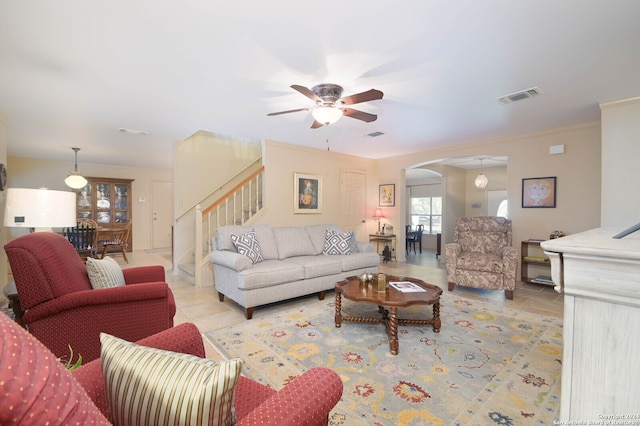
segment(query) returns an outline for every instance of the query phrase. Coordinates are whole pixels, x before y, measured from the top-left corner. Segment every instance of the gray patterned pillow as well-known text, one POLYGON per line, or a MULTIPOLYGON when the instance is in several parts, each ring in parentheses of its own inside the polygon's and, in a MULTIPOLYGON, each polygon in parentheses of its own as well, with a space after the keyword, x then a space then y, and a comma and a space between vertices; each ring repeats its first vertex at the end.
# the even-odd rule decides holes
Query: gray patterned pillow
POLYGON ((352 247, 351 242, 352 236, 352 232, 343 233, 339 233, 331 230, 327 230, 325 239, 325 243, 324 247, 323 254, 328 255, 348 255, 352 254, 352 247))
POLYGON ((264 261, 259 243, 258 242, 254 231, 251 231, 244 234, 238 235, 232 233, 230 237, 238 253, 239 253, 249 258, 252 262, 254 264, 264 261))

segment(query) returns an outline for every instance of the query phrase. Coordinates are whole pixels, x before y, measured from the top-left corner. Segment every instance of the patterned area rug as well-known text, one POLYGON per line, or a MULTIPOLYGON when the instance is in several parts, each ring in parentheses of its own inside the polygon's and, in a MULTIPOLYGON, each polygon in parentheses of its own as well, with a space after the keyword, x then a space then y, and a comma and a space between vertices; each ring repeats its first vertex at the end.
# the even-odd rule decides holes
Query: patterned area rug
MULTIPOLYGON (((322 301, 315 299, 308 305, 282 311, 267 319, 255 319, 208 333, 206 337, 227 357, 239 357, 245 360, 243 374, 278 389, 305 370, 317 366, 331 367, 341 375, 345 387, 342 399, 331 414, 330 425, 548 425, 558 418, 559 412, 562 342, 562 325, 559 319, 544 317, 506 308, 499 308, 480 302, 451 296, 445 293, 441 299, 442 330, 437 334, 428 326, 399 326, 399 355, 390 355, 387 336, 382 324, 343 322, 342 328, 335 328, 334 320, 335 308, 333 295, 322 301)), ((343 298, 343 314, 358 316, 378 316, 376 306, 351 302, 343 298)), ((400 318, 419 318, 432 313, 431 307, 419 306, 399 310, 400 318)))

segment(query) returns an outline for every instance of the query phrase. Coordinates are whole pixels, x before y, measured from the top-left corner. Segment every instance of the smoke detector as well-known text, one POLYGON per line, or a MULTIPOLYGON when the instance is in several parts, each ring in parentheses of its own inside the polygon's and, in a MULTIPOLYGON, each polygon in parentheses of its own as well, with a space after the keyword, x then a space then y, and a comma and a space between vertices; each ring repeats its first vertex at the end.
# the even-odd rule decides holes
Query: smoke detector
POLYGON ((534 87, 532 88, 526 89, 503 96, 496 99, 499 103, 504 104, 509 104, 518 101, 538 96, 543 94, 543 91, 538 87, 534 87))

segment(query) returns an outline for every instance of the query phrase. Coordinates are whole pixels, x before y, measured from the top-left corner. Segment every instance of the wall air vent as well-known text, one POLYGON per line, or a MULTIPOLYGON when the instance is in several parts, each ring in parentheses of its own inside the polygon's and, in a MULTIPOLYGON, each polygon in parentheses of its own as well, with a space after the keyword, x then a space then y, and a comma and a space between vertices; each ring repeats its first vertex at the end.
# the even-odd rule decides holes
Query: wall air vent
POLYGON ((375 131, 377 132, 373 132, 366 135, 367 136, 372 137, 376 137, 384 135, 384 133, 379 131, 375 131))
POLYGON ((542 95, 543 91, 538 87, 535 87, 509 94, 496 99, 499 103, 504 104, 509 104, 518 101, 531 98, 537 96, 542 95))

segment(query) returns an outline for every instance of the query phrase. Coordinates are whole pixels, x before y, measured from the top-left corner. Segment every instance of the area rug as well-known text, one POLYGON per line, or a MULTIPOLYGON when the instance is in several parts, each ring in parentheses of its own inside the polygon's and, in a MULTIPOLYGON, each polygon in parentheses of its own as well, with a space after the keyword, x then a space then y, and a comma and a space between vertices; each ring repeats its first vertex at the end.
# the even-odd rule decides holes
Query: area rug
MULTIPOLYGON (((383 324, 343 322, 342 328, 335 328, 334 320, 335 308, 333 296, 324 301, 310 300, 309 305, 283 310, 265 319, 255 319, 207 333, 206 337, 225 357, 241 357, 245 362, 243 374, 277 389, 306 370, 320 365, 337 371, 344 383, 343 397, 330 415, 330 425, 548 425, 558 418, 559 410, 562 345, 562 320, 510 309, 497 307, 478 301, 451 296, 445 293, 441 300, 441 333, 434 333, 430 326, 399 326, 399 355, 390 355, 387 336, 383 324)), ((357 316, 377 316, 377 306, 352 302, 343 298, 343 314, 357 316)), ((415 306, 399 310, 400 318, 418 318, 432 315, 431 307, 415 306)))

